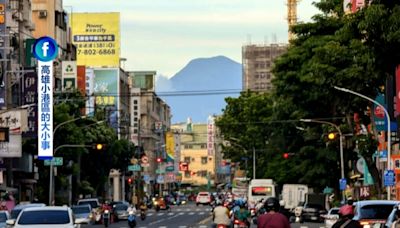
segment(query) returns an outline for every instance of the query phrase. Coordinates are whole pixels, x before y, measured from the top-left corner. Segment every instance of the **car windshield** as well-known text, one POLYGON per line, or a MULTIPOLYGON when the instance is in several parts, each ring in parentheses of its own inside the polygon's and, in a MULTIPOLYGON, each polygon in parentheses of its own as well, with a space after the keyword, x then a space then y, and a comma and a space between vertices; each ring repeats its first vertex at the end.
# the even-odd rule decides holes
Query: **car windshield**
POLYGON ((90 213, 90 208, 86 206, 87 207, 72 207, 72 210, 74 214, 79 214, 90 213))
POLYGON ((393 209, 393 205, 367 205, 360 208, 360 219, 382 219, 386 220, 393 209))
POLYGON ((81 201, 77 204, 80 205, 90 205, 92 209, 93 208, 97 208, 98 206, 98 205, 97 201, 81 201))
POLYGON ((23 209, 13 209, 11 212, 11 219, 16 219, 21 211, 23 209))
POLYGON ((127 210, 128 209, 128 205, 124 204, 118 204, 116 205, 115 206, 115 210, 127 210))
POLYGON ((208 193, 200 193, 199 196, 209 196, 208 193))
POLYGON ((0 213, 0 222, 5 222, 7 219, 6 213, 0 213))
POLYGON ((331 215, 334 215, 339 214, 339 209, 332 209, 330 212, 331 215))
POLYGON ((21 215, 18 221, 18 224, 24 225, 43 224, 66 224, 70 223, 70 220, 69 215, 67 210, 42 210, 38 211, 24 211, 21 215))
POLYGON ((304 208, 312 208, 323 209, 322 205, 316 204, 308 204, 304 206, 306 207, 304 208))

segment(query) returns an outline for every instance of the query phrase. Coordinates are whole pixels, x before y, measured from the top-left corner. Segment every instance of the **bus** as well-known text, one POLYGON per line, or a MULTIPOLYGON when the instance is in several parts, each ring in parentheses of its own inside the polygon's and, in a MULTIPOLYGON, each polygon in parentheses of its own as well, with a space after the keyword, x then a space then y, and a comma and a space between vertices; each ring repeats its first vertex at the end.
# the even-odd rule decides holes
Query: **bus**
POLYGON ((248 201, 251 202, 255 203, 261 200, 265 200, 269 198, 270 197, 276 197, 276 187, 274 181, 271 179, 252 179, 250 182, 248 189, 248 201))

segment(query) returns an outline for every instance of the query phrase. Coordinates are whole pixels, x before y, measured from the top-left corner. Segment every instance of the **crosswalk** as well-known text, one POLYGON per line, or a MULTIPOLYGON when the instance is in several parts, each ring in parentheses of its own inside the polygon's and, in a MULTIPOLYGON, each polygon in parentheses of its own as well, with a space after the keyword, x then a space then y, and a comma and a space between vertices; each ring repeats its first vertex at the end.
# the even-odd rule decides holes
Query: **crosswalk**
POLYGON ((146 217, 157 216, 166 216, 185 215, 192 215, 190 216, 197 215, 206 215, 211 213, 211 209, 209 208, 175 208, 171 210, 169 210, 156 212, 152 210, 148 211, 146 215, 148 216, 146 217))

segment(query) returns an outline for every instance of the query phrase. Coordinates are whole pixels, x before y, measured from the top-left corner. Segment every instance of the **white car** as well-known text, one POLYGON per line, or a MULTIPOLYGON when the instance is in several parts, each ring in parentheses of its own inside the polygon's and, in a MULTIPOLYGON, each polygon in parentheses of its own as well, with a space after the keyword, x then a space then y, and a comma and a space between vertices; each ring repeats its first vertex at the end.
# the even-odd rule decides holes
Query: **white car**
POLYGON ((200 204, 210 204, 211 202, 211 194, 208 192, 199 192, 196 198, 196 205, 198 206, 200 204))
POLYGON ((339 218, 339 209, 341 208, 331 208, 326 215, 322 215, 325 221, 325 226, 326 228, 330 228, 336 223, 339 218))
POLYGON ((68 207, 52 206, 47 206, 45 207, 39 207, 27 208, 21 211, 19 215, 16 220, 7 220, 7 226, 15 228, 32 228, 37 227, 46 228, 74 228, 78 227, 74 223, 74 218, 72 210, 68 207))

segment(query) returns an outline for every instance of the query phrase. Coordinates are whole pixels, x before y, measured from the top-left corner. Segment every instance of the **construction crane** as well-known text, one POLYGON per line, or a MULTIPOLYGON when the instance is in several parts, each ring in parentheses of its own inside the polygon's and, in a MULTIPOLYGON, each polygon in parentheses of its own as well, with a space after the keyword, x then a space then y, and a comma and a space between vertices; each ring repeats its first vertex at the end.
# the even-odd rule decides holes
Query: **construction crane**
POLYGON ((294 25, 297 24, 297 5, 300 0, 287 0, 288 14, 287 18, 289 31, 288 32, 288 37, 289 41, 293 39, 295 35, 290 32, 290 28, 294 25))

